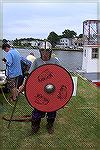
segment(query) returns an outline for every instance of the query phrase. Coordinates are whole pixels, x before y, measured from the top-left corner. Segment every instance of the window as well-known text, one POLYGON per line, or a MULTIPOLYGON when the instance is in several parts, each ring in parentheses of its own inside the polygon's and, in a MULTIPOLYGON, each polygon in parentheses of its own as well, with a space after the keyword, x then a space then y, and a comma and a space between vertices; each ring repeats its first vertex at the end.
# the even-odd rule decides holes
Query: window
POLYGON ((86 50, 85 48, 84 55, 86 58, 86 50))
POLYGON ((92 48, 92 58, 99 58, 99 49, 97 48, 92 48))
POLYGON ((80 46, 82 46, 82 43, 80 43, 80 46))

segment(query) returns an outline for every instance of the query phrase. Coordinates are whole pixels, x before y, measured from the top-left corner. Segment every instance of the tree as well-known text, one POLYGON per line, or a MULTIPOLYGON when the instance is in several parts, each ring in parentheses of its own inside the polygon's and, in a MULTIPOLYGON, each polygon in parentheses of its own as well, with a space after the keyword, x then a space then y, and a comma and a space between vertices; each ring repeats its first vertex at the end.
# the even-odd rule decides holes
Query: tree
POLYGON ((68 28, 66 31, 66 28, 64 32, 61 33, 63 34, 62 37, 65 38, 71 38, 76 37, 77 33, 72 30, 71 32, 68 28))
POLYGON ((9 41, 5 39, 4 38, 2 42, 5 43, 7 43, 9 41))
POLYGON ((49 37, 48 35, 47 39, 52 45, 52 47, 56 47, 55 46, 59 40, 59 36, 54 32, 52 32, 54 31, 50 32, 49 37))
POLYGON ((18 46, 18 39, 16 38, 13 43, 14 46, 18 46))
POLYGON ((77 37, 82 38, 83 36, 83 34, 81 34, 77 37))

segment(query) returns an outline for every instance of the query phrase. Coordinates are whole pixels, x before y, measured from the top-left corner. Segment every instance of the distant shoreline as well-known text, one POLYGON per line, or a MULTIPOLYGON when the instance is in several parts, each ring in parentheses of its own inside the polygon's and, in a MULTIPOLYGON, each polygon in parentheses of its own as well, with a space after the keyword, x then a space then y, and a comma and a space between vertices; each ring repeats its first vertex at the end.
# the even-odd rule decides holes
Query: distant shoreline
MULTIPOLYGON (((74 51, 83 52, 83 49, 81 48, 75 48, 77 49, 69 48, 64 48, 66 49, 62 48, 64 49, 58 48, 52 48, 53 51, 72 51, 76 52, 74 51)), ((36 47, 17 47, 19 46, 13 48, 24 49, 39 49, 36 47)))
POLYGON ((75 52, 76 51, 83 52, 83 49, 70 49, 72 48, 68 49, 69 48, 62 49, 54 48, 51 50, 55 51, 59 50, 60 51, 74 51, 75 52))

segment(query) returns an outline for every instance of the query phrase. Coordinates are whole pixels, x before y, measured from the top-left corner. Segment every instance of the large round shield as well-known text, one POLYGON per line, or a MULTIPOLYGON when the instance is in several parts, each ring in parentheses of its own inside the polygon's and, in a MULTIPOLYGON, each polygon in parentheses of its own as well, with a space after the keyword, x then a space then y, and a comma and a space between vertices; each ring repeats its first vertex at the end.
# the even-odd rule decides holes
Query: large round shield
POLYGON ((52 64, 46 64, 44 65, 43 65, 34 70, 29 76, 26 81, 25 90, 25 94, 28 101, 31 106, 41 111, 48 112, 56 111, 57 110, 65 106, 70 99, 73 93, 73 89, 74 87, 72 78, 68 71, 62 67, 58 65, 52 64))

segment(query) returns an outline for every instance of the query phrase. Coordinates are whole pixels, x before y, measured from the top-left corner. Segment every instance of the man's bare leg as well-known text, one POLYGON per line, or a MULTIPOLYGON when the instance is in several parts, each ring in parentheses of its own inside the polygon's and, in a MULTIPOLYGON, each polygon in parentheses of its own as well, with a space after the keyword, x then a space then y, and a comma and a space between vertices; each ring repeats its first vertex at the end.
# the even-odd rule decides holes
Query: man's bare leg
POLYGON ((12 99, 15 101, 18 95, 17 88, 16 87, 12 89, 11 90, 12 99))

